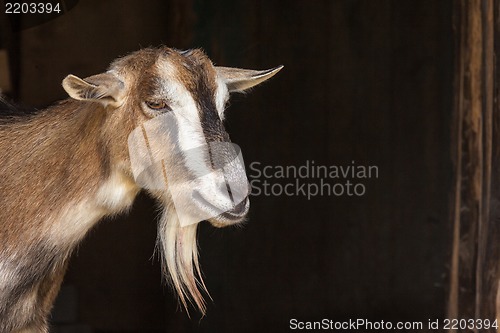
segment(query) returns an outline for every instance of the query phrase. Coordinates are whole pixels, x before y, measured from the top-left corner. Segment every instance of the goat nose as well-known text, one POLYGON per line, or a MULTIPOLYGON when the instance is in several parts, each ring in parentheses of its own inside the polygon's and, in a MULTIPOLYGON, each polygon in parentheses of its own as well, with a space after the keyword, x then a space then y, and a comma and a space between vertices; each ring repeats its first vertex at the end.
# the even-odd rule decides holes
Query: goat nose
POLYGON ((231 211, 234 214, 240 216, 244 215, 247 211, 247 201, 249 200, 248 197, 245 197, 245 199, 238 203, 231 211))

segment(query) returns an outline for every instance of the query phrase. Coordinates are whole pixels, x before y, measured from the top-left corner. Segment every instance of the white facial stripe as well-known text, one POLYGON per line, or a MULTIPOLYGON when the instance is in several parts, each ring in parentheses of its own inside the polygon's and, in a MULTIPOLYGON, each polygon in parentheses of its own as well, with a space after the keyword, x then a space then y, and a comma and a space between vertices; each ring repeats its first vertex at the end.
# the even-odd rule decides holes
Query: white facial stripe
POLYGON ((195 148, 205 144, 206 141, 203 134, 197 106, 189 91, 179 82, 172 79, 176 76, 177 70, 174 64, 167 60, 159 61, 159 73, 164 76, 163 84, 165 85, 162 89, 168 96, 170 101, 171 101, 175 104, 170 106, 177 116, 181 130, 179 134, 179 146, 183 151, 195 148))
MULTIPOLYGON (((165 79, 161 81, 166 85, 162 89, 167 93, 170 100, 175 102, 172 108, 177 120, 179 129, 178 134, 178 139, 179 151, 187 151, 201 147, 206 146, 206 139, 202 127, 196 102, 186 88, 179 82, 172 79, 176 76, 177 69, 174 64, 167 60, 159 61, 159 73, 164 75, 165 79)), ((209 173, 209 168, 207 164, 208 156, 199 155, 197 159, 189 159, 185 161, 188 168, 192 171, 199 172, 202 168, 204 173, 209 173)))

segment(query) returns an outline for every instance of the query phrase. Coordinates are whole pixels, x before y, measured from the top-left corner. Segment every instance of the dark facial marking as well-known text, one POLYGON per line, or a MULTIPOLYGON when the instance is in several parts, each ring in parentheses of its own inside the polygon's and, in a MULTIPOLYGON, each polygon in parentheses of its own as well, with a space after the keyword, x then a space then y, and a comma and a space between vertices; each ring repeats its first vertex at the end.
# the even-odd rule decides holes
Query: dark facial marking
POLYGON ((217 90, 216 73, 214 68, 211 62, 203 52, 199 50, 193 50, 179 55, 178 61, 181 62, 181 67, 180 79, 188 90, 198 106, 201 125, 207 142, 217 142, 230 141, 229 137, 219 116, 216 106, 215 98, 217 90))

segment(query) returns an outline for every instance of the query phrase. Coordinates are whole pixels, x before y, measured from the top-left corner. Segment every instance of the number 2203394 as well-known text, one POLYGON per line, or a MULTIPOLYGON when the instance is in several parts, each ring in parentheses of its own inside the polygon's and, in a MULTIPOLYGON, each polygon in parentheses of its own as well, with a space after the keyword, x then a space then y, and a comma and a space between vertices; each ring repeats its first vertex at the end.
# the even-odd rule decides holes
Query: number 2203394
POLYGON ((55 13, 59 14, 61 11, 60 4, 58 3, 45 2, 31 3, 22 3, 14 2, 16 3, 5 2, 5 13, 8 14, 50 14, 55 13))
POLYGON ((443 330, 463 330, 470 329, 468 330, 480 329, 478 330, 485 329, 498 329, 498 325, 497 320, 481 319, 445 319, 443 323, 443 330))

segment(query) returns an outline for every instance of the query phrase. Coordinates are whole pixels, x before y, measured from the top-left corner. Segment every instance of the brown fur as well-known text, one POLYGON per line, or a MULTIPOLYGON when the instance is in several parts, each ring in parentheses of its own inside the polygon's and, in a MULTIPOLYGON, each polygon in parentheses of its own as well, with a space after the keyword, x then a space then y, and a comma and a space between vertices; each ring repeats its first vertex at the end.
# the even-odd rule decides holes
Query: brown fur
MULTIPOLYGON (((166 58, 176 67, 176 79, 183 84, 197 102, 206 138, 210 140, 229 139, 215 108, 216 69, 202 51, 196 50, 185 53, 163 47, 156 49, 144 49, 115 61, 109 69, 124 82, 114 86, 114 74, 97 75, 83 80, 74 78, 67 87, 78 100, 68 99, 40 112, 27 115, 5 107, 0 108, 0 147, 2 151, 0 162, 0 294, 0 333, 21 332, 47 332, 47 318, 64 275, 69 258, 73 250, 89 229, 104 216, 120 213, 129 207, 139 190, 132 177, 126 139, 131 131, 151 116, 143 111, 143 102, 161 95, 159 88, 158 60, 166 58), (104 195, 101 191, 111 191, 119 185, 122 197, 114 198, 113 193, 104 195), (78 85, 88 85, 83 91, 78 91, 78 85), (97 88, 100 80, 107 80, 97 88)), ((175 211, 164 197, 158 196, 167 211, 159 225, 160 248, 166 251, 168 247, 177 254, 167 260, 168 270, 174 276, 173 283, 183 301, 191 294, 198 307, 204 312, 203 300, 197 289, 195 276, 199 271, 196 248, 196 225, 184 230, 174 218, 175 211)), ((253 79, 247 75, 249 71, 242 70, 241 79, 249 87, 262 81, 262 74, 254 84, 248 84, 253 79)), ((213 220, 214 225, 224 225, 224 221, 213 220)))
POLYGON ((0 161, 0 188, 3 194, 0 198, 0 256, 3 266, 8 266, 0 273, 13 275, 9 285, 4 284, 0 289, 0 318, 7 318, 14 315, 18 318, 15 322, 0 320, 0 332, 9 332, 24 325, 35 323, 41 327, 45 327, 45 319, 50 309, 50 300, 53 296, 48 281, 61 278, 53 276, 55 271, 62 275, 60 267, 71 250, 55 251, 45 240, 49 227, 47 217, 57 211, 56 203, 60 205, 86 195, 91 189, 96 187, 100 178, 88 173, 95 169, 99 170, 100 158, 94 152, 97 145, 95 133, 99 112, 94 113, 87 123, 88 115, 81 114, 77 108, 67 108, 71 105, 76 106, 74 102, 66 102, 40 114, 15 120, 11 123, 0 126, 0 145, 4 149, 0 161), (17 300, 35 294, 41 295, 29 306, 33 309, 21 314, 21 306, 17 300), (73 177, 78 172, 82 177, 73 177), (86 159, 88 163, 82 163, 82 159, 86 159))

